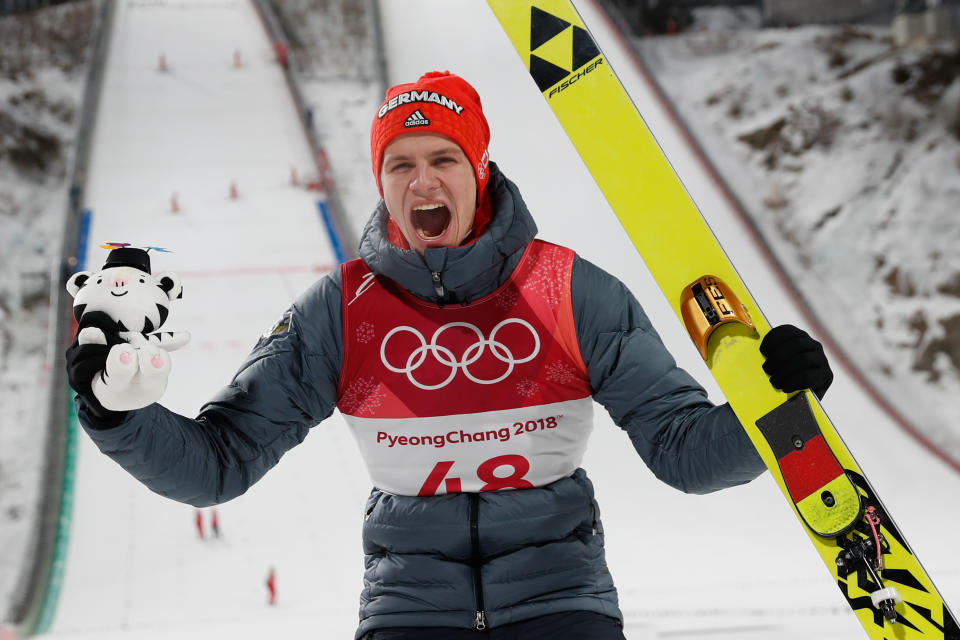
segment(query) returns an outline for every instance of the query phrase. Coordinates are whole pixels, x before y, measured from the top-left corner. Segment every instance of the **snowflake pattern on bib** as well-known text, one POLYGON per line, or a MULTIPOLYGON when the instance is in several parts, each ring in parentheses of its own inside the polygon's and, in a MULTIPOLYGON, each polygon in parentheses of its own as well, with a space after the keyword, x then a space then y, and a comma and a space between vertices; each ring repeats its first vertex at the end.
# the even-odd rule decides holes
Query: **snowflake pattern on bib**
POLYGON ((531 379, 523 379, 516 384, 516 389, 518 394, 523 397, 531 397, 537 394, 540 389, 540 385, 535 381, 531 379))
POLYGON ((566 363, 559 361, 554 361, 547 364, 545 371, 545 376, 548 381, 562 384, 566 384, 575 380, 577 375, 576 369, 572 366, 566 363))
POLYGON ((375 330, 374 326, 371 322, 365 321, 359 324, 356 329, 356 338, 359 343, 366 344, 371 342, 375 337, 375 330))
POLYGON ((496 306, 504 311, 508 311, 516 305, 519 299, 519 293, 516 287, 511 286, 505 288, 496 295, 495 302, 496 306))
POLYGON ((379 383, 373 376, 354 379, 347 388, 340 399, 339 404, 341 412, 359 416, 374 415, 385 397, 385 393, 380 387, 379 383))
POLYGON ((565 257, 560 251, 558 247, 551 246, 546 248, 537 255, 523 286, 524 291, 540 295, 549 305, 558 305, 563 297, 564 281, 558 276, 564 267, 565 257))

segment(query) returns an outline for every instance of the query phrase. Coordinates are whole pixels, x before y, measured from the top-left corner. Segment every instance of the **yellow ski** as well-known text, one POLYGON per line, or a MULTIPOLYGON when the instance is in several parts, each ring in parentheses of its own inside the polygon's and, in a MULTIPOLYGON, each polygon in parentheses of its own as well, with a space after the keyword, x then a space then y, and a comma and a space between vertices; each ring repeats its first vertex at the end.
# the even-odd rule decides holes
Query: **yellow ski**
POLYGON ((872 640, 960 640, 960 627, 812 393, 808 391, 790 396, 772 388, 761 367, 763 360, 758 347, 769 326, 725 253, 698 211, 577 12, 569 0, 487 0, 536 83, 697 347, 843 594, 872 640))

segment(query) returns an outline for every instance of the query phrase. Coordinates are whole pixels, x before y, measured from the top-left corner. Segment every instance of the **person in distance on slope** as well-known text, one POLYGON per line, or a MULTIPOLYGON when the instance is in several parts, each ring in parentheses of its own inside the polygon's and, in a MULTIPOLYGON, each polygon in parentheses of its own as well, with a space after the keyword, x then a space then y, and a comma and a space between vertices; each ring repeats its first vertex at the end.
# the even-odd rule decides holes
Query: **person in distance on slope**
MULTIPOLYGON (((603 529, 591 484, 580 464, 592 426, 592 399, 599 401, 628 436, 640 457, 659 478, 685 492, 704 493, 748 482, 766 468, 728 405, 713 406, 702 387, 676 365, 636 300, 620 281, 567 248, 536 239, 537 228, 517 188, 488 158, 489 131, 478 94, 465 80, 447 72, 429 72, 413 83, 393 86, 371 124, 372 167, 382 198, 364 230, 357 259, 319 280, 288 309, 280 323, 260 340, 233 380, 191 420, 155 404, 131 412, 96 414, 82 392, 77 399, 79 420, 100 448, 156 492, 200 507, 220 503, 240 495, 337 407, 354 430, 373 485, 366 507, 362 538, 366 569, 356 639, 372 640, 495 638, 624 639, 615 586, 604 558, 603 529)), ((821 397, 833 378, 821 346, 801 330, 785 325, 770 331, 762 347, 772 384, 787 392, 811 387, 821 397)), ((89 381, 70 377, 74 389, 89 389, 89 381)), ((79 358, 75 344, 67 360, 79 358)))

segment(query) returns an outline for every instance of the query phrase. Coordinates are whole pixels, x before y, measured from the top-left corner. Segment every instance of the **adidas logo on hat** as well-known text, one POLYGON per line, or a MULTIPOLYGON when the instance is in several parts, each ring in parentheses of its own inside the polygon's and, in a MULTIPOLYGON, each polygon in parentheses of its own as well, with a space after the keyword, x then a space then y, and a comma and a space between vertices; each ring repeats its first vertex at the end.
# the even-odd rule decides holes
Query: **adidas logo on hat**
POLYGON ((408 128, 422 126, 429 126, 430 122, 418 108, 417 110, 408 116, 404 123, 404 127, 408 128))

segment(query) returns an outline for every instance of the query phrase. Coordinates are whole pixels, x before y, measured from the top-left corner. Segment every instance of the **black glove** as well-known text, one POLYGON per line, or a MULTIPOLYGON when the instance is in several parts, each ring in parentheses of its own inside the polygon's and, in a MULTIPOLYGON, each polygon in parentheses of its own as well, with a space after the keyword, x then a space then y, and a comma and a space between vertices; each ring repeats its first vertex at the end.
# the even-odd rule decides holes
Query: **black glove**
POLYGON ((821 344, 804 331, 792 325, 786 324, 771 329, 764 337, 760 345, 760 352, 766 359, 762 368, 769 376, 773 387, 785 392, 791 392, 804 389, 811 389, 821 400, 833 380, 833 374, 821 344))
POLYGON ((123 342, 119 337, 118 325, 104 312, 91 312, 83 316, 78 331, 88 327, 96 327, 102 330, 108 344, 93 344, 79 345, 77 337, 66 351, 66 367, 69 384, 77 393, 86 405, 91 418, 95 421, 91 426, 100 429, 108 429, 119 425, 126 416, 126 412, 110 411, 102 406, 92 391, 92 382, 95 376, 105 369, 107 356, 113 345, 123 342))

